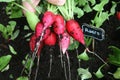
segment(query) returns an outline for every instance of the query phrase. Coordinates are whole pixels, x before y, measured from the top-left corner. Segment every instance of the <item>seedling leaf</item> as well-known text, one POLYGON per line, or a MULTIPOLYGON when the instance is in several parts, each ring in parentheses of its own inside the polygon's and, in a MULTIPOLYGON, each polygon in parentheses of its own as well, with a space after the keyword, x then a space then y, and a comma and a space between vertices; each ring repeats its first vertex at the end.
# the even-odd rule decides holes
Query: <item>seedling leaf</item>
POLYGON ((115 66, 120 66, 120 49, 114 46, 109 46, 108 48, 112 50, 112 52, 113 53, 109 54, 108 61, 112 64, 117 65, 115 66))
POLYGON ((102 64, 104 65, 100 66, 98 70, 96 70, 98 71, 93 74, 98 78, 103 78, 104 76, 102 72, 101 71, 102 67, 106 64, 102 64))
POLYGON ((17 53, 14 48, 10 45, 9 46, 10 52, 15 55, 17 54, 17 53))
POLYGON ((68 49, 69 50, 73 50, 78 48, 79 46, 79 42, 78 41, 74 41, 73 38, 70 38, 70 45, 68 49))
POLYGON ((86 49, 85 51, 76 57, 79 59, 81 59, 86 61, 90 59, 89 58, 86 52, 86 49))
POLYGON ((0 0, 0 2, 11 2, 16 0, 0 0))
POLYGON ((18 80, 28 80, 28 77, 22 76, 18 78, 16 79, 18 80))
POLYGON ((113 75, 114 78, 116 79, 120 79, 120 67, 118 67, 116 71, 113 75))
POLYGON ((7 66, 10 61, 12 57, 11 55, 8 55, 0 57, 0 71, 1 71, 7 66))
POLYGON ((88 71, 88 67, 87 69, 79 68, 78 69, 77 68, 78 74, 81 78, 81 80, 83 80, 88 79, 92 77, 91 73, 88 71))
POLYGON ((100 3, 95 5, 93 8, 95 10, 99 12, 102 12, 100 11, 104 10, 105 3, 106 4, 110 1, 108 0, 101 0, 101 2, 100 3))
POLYGON ((12 34, 10 39, 13 40, 18 37, 18 36, 20 32, 20 30, 17 30, 12 34))

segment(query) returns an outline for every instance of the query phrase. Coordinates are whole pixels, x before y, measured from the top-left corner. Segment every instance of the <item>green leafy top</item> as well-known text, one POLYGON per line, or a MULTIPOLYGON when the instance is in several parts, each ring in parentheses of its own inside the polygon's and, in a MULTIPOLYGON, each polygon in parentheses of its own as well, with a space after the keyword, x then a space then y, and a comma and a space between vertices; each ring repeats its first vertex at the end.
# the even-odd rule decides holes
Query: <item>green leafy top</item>
POLYGON ((109 46, 109 49, 113 50, 112 51, 111 55, 110 53, 108 59, 111 64, 118 66, 120 66, 120 49, 114 46, 109 46))

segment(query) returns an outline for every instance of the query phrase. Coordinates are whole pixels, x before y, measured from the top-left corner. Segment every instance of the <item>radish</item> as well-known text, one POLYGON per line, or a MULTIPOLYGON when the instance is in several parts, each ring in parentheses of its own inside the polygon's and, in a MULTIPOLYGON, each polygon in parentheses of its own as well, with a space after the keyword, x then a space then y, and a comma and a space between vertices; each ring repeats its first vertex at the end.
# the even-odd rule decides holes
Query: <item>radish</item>
POLYGON ((76 40, 84 45, 85 45, 84 36, 84 35, 81 28, 80 27, 78 23, 78 22, 73 19, 69 20, 66 22, 66 29, 69 34, 76 40))
POLYGON ((66 51, 70 44, 70 37, 68 33, 63 33, 62 36, 61 40, 60 40, 59 44, 61 47, 61 49, 62 51, 64 55, 66 51))
MULTIPOLYGON (((29 41, 31 51, 33 52, 32 57, 33 61, 34 61, 36 55, 35 56, 34 51, 36 47, 37 42, 37 38, 35 34, 33 34, 30 39, 30 43, 29 41)), ((44 45, 42 41, 41 40, 39 47, 37 51, 37 53, 36 53, 38 58, 37 63, 37 67, 35 75, 35 79, 33 80, 36 80, 39 67, 40 54, 42 49, 44 45)), ((30 71, 28 75, 30 79, 31 69, 33 63, 32 60, 30 66, 30 71)))
MULTIPOLYGON (((66 51, 70 44, 70 37, 68 33, 66 32, 61 35, 62 37, 59 43, 59 44, 64 55, 66 54, 68 66, 69 74, 69 80, 71 80, 71 74, 70 65, 69 54, 66 52, 68 51, 66 51)), ((63 62, 65 75, 66 80, 67 80, 66 65, 65 67, 66 64, 64 60, 63 62)))
POLYGON ((42 37, 41 41, 48 37, 48 36, 50 33, 50 28, 45 29, 44 32, 43 31, 43 24, 40 22, 38 22, 35 29, 35 35, 37 38, 42 37), (43 33, 43 35, 41 34, 43 33))
MULTIPOLYGON (((31 12, 35 12, 34 13, 36 12, 35 8, 39 3, 41 0, 22 0, 22 4, 25 8, 31 12)), ((26 12, 24 9, 23 11, 24 15, 26 12)))
POLYGON ((117 19, 120 20, 120 12, 119 10, 116 14, 117 19))
MULTIPOLYGON (((55 14, 55 20, 53 25, 53 29, 55 33, 59 36, 59 40, 62 38, 60 36, 63 32, 64 34, 65 29, 65 25, 63 17, 61 15, 57 14, 56 16, 55 14)), ((61 58, 61 64, 63 68, 63 63, 61 49, 61 44, 58 46, 60 46, 60 50, 61 58)))
POLYGON ((56 38, 56 34, 52 32, 50 34, 44 41, 45 44, 50 46, 54 46, 56 43, 57 39, 56 38))
POLYGON ((53 28, 55 33, 59 35, 63 33, 64 33, 65 29, 65 26, 64 19, 61 15, 57 14, 59 15, 55 15, 55 20, 53 25, 54 27, 53 28))
POLYGON ((23 10, 23 12, 25 16, 30 27, 30 29, 34 31, 35 29, 36 24, 40 21, 36 13, 35 7, 39 4, 40 0, 29 0, 31 1, 26 0, 22 0, 22 3, 23 7, 21 7, 23 10))
POLYGON ((44 30, 45 29, 51 26, 54 22, 55 18, 55 14, 54 13, 50 11, 46 11, 43 16, 42 21, 44 26, 44 30))
POLYGON ((38 22, 35 29, 35 35, 37 38, 40 37, 41 34, 43 29, 43 24, 40 22, 38 22))
MULTIPOLYGON (((33 53, 36 45, 37 37, 35 35, 35 34, 31 36, 29 44, 30 45, 30 49, 33 53)), ((40 47, 39 45, 39 50, 38 50, 37 54, 39 57, 42 47, 43 47, 43 43, 42 41, 40 47)))

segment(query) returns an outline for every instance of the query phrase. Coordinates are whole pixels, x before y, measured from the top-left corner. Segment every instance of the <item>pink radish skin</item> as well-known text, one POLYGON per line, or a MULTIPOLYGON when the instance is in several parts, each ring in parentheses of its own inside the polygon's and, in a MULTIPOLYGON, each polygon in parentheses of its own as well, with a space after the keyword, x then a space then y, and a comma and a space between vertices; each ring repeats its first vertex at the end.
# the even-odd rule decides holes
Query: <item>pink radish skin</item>
POLYGON ((50 34, 51 33, 50 28, 47 28, 44 32, 43 39, 41 40, 45 40, 50 34))
MULTIPOLYGON (((40 37, 43 31, 43 26, 42 22, 38 22, 35 29, 35 35, 38 39, 40 37)), ((45 29, 44 34, 42 37, 42 40, 41 41, 48 37, 48 36, 50 33, 50 28, 46 28, 48 29, 45 29)))
POLYGON ((39 38, 42 32, 43 28, 43 24, 40 22, 38 22, 35 29, 35 34, 37 38, 39 38))
POLYGON ((30 49, 33 53, 36 43, 36 39, 37 39, 35 35, 36 34, 33 34, 30 39, 29 43, 30 47, 30 49))
MULTIPOLYGON (((30 49, 33 53, 36 45, 36 43, 37 39, 35 35, 36 34, 33 34, 30 39, 29 46, 30 44, 30 49)), ((43 42, 39 43, 41 44, 39 47, 37 54, 39 57, 40 55, 40 53, 43 46, 43 42)))
POLYGON ((64 33, 65 29, 65 27, 64 18, 60 15, 59 14, 55 16, 55 21, 53 25, 54 27, 53 28, 55 33, 59 35, 63 33, 64 33))
POLYGON ((80 27, 80 26, 77 21, 76 21, 73 19, 69 20, 66 22, 66 29, 69 34, 76 40, 84 45, 85 45, 84 36, 84 35, 81 28, 80 27))
MULTIPOLYGON (((41 0, 31 0, 31 2, 29 2, 26 0, 27 1, 22 1, 22 4, 28 11, 36 13, 34 12, 36 12, 35 8, 39 3, 41 0), (35 5, 32 5, 33 4, 35 5)), ((24 9, 23 11, 24 15, 26 12, 24 9)))
POLYGON ((46 11, 43 16, 42 21, 44 26, 44 30, 45 29, 51 26, 54 22, 55 18, 55 14, 50 11, 46 11))
POLYGON ((44 41, 45 44, 50 46, 54 46, 56 43, 57 39, 55 38, 57 38, 55 33, 51 32, 50 34, 44 41))
POLYGON ((66 33, 68 32, 64 33, 63 32, 62 37, 59 43, 59 44, 61 47, 63 53, 64 55, 66 51, 70 44, 70 37, 68 33, 66 33))

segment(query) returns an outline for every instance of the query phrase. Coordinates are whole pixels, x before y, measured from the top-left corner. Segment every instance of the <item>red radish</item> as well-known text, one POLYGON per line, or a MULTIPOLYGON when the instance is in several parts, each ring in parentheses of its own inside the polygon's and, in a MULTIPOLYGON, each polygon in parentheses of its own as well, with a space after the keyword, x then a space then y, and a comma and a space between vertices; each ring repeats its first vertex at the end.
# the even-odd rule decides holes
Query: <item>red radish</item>
POLYGON ((50 34, 44 41, 45 44, 51 46, 55 45, 57 40, 56 39, 56 34, 52 32, 50 34))
POLYGON ((46 39, 50 34, 51 33, 50 28, 48 28, 44 31, 44 35, 42 40, 46 39))
POLYGON ((49 27, 54 23, 55 15, 55 14, 50 11, 46 11, 43 16, 42 21, 44 26, 44 30, 45 29, 49 27))
POLYGON ((36 39, 37 39, 35 35, 36 34, 32 35, 29 42, 31 52, 32 51, 33 53, 36 43, 36 39))
POLYGON ((40 37, 41 34, 43 29, 43 24, 40 22, 38 22, 35 29, 35 34, 37 38, 40 37))
POLYGON ((37 38, 42 37, 41 41, 45 39, 46 38, 47 38, 50 33, 50 28, 45 29, 44 32, 43 31, 43 24, 40 22, 38 22, 35 29, 35 34, 37 38), (42 32, 44 33, 43 36, 42 36, 42 32))
POLYGON ((63 33, 64 33, 65 29, 65 27, 64 18, 60 15, 59 14, 55 16, 55 21, 53 25, 54 27, 53 28, 55 33, 59 35, 63 33))
POLYGON ((119 10, 116 14, 117 19, 120 20, 120 12, 119 10))
POLYGON ((76 40, 83 44, 84 45, 85 45, 84 36, 81 28, 80 27, 80 26, 77 21, 76 21, 73 19, 69 20, 66 22, 66 29, 69 34, 76 40))
POLYGON ((61 47, 61 49, 62 51, 64 55, 66 51, 69 46, 70 42, 70 37, 68 33, 66 33, 68 32, 64 33, 63 32, 62 37, 60 41, 59 44, 61 47))
MULTIPOLYGON (((31 51, 34 52, 35 47, 37 42, 37 38, 36 38, 35 34, 31 36, 29 44, 30 46, 31 51)), ((41 44, 39 47, 37 54, 39 57, 40 55, 40 53, 43 46, 43 42, 39 43, 41 44)))

